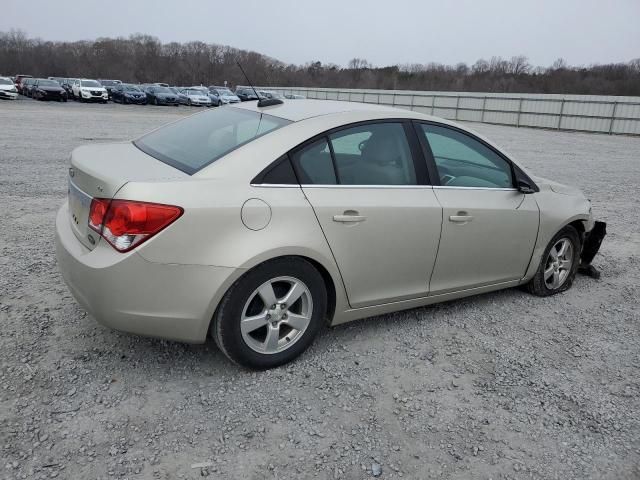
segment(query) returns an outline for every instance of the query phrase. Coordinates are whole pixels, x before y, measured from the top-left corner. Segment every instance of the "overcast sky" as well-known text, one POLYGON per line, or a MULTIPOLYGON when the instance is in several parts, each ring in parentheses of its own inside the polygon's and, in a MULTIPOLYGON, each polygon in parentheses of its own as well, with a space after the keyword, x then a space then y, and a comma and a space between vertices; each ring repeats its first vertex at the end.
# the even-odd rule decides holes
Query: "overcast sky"
POLYGON ((286 62, 301 64, 313 60, 344 65, 353 57, 364 58, 378 66, 406 63, 474 63, 477 59, 525 54, 534 65, 549 66, 557 57, 564 57, 572 65, 626 61, 640 57, 640 0, 319 0, 245 0, 222 2, 214 0, 30 0, 1 0, 0 31, 23 29, 28 35, 49 40, 69 40, 92 39, 103 36, 127 36, 136 32, 151 34, 166 42, 196 40, 258 51, 286 62))

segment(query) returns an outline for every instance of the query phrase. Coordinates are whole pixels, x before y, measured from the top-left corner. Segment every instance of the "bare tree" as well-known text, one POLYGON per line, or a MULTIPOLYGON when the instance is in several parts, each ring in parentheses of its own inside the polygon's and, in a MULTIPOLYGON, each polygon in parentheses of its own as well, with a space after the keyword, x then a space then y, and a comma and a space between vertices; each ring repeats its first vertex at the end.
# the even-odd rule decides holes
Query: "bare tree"
POLYGON ((454 66, 435 63, 398 65, 385 67, 375 67, 363 58, 353 58, 346 68, 314 61, 303 65, 286 64, 268 56, 227 46, 197 42, 164 44, 154 37, 142 34, 131 35, 127 38, 99 38, 94 41, 52 42, 30 37, 20 30, 0 32, 0 69, 2 74, 30 74, 36 76, 50 76, 104 78, 115 78, 136 83, 164 81, 174 85, 216 84, 228 81, 230 85, 246 84, 245 80, 236 63, 240 62, 254 84, 261 85, 337 87, 390 89, 560 93, 630 95, 640 95, 640 58, 627 63, 570 67, 564 59, 558 59, 549 67, 532 67, 525 55, 517 55, 508 60, 495 56, 489 60, 479 59, 470 67, 462 62, 454 66))

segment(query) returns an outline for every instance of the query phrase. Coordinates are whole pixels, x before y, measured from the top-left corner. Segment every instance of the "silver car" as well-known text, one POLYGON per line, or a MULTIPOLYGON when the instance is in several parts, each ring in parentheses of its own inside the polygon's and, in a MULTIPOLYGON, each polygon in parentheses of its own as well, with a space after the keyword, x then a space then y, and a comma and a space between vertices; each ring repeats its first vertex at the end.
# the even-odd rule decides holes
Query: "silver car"
POLYGON ((179 92, 183 95, 187 97, 187 106, 202 106, 211 107, 212 103, 211 99, 208 94, 199 89, 192 89, 188 88, 179 92))
POLYGON ((604 236, 605 224, 594 221, 589 200, 576 189, 531 175, 490 141, 453 122, 410 111, 348 102, 298 100, 263 108, 254 101, 201 112, 147 134, 131 142, 82 146, 72 152, 69 174, 69 197, 58 213, 56 223, 57 259, 64 278, 76 300, 102 324, 122 331, 189 342, 204 342, 209 334, 232 361, 251 368, 269 368, 288 362, 303 352, 323 326, 522 285, 535 295, 548 296, 570 288, 579 266, 588 267, 604 236))

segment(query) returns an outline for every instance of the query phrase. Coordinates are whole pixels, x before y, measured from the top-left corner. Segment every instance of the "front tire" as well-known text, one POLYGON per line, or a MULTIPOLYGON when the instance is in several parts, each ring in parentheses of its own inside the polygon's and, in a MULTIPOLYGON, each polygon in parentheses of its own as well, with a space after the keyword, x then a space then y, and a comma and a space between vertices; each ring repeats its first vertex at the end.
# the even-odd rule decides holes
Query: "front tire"
POLYGON ((221 351, 232 361, 242 366, 254 369, 268 369, 290 362, 308 348, 324 323, 327 306, 327 293, 322 277, 315 267, 305 260, 293 257, 287 257, 263 263, 242 276, 227 292, 218 307, 211 326, 211 333, 221 351))
POLYGON ((566 226, 557 233, 548 244, 544 252, 539 266, 534 276, 527 285, 528 292, 543 297, 557 294, 567 290, 571 287, 580 263, 581 243, 580 236, 574 227, 566 226))

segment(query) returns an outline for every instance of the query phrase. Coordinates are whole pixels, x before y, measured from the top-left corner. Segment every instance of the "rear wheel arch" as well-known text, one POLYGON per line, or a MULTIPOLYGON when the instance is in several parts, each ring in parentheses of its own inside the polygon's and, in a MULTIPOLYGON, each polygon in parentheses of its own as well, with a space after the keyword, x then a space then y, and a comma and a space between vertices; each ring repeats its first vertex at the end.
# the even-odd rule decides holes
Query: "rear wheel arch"
MULTIPOLYGON (((209 324, 208 333, 215 341, 220 350, 233 362, 246 367, 257 369, 270 368, 291 361, 303 352, 313 341, 328 316, 332 285, 326 283, 328 274, 321 265, 309 258, 297 255, 284 255, 263 261, 245 271, 229 286, 216 307, 209 324), (292 341, 290 346, 281 346, 282 351, 257 350, 247 340, 240 324, 249 303, 242 307, 243 302, 251 302, 252 294, 247 297, 247 293, 266 280, 266 284, 273 281, 282 282, 289 280, 298 280, 311 296, 307 305, 314 305, 310 310, 310 323, 302 329, 296 326, 293 330, 282 332, 280 324, 284 322, 286 329, 288 323, 287 314, 294 318, 289 308, 305 308, 296 303, 279 307, 285 308, 283 317, 273 311, 279 309, 275 306, 267 307, 267 324, 254 327, 258 329, 267 328, 267 340, 258 339, 258 345, 270 344, 269 337, 274 330, 281 335, 280 342, 289 341, 289 334, 299 329, 301 337, 292 341), (277 324, 272 327, 269 323, 277 324)), ((264 315, 253 312, 249 318, 262 320, 264 315)), ((300 319, 303 312, 294 312, 300 319)))
POLYGON ((337 294, 335 280, 327 268, 318 260, 305 255, 293 254, 281 255, 257 262, 247 267, 244 272, 229 285, 221 296, 210 318, 208 332, 210 330, 217 312, 222 302, 232 288, 248 274, 257 268, 271 262, 289 259, 298 259, 303 260, 311 264, 322 277, 327 296, 327 307, 326 318, 327 324, 330 324, 335 313, 337 301, 337 294))

